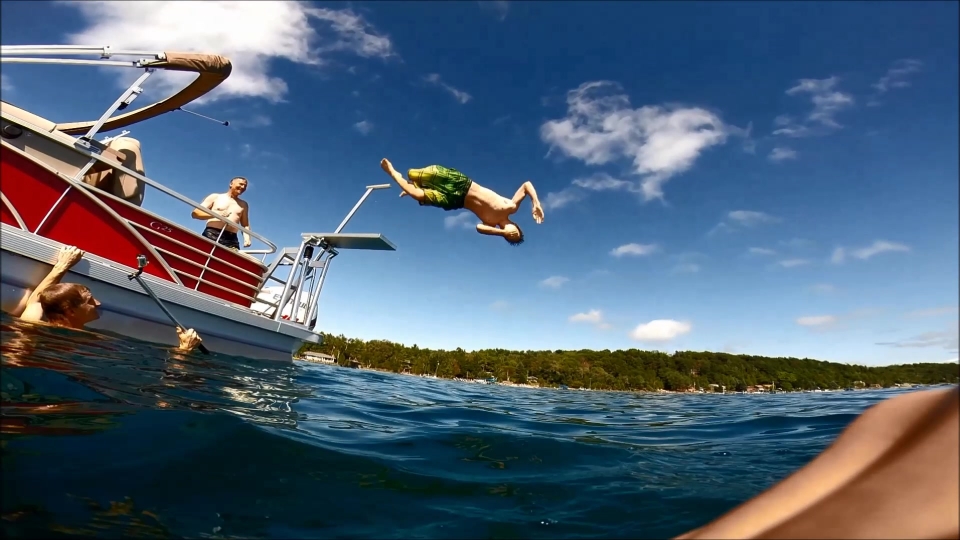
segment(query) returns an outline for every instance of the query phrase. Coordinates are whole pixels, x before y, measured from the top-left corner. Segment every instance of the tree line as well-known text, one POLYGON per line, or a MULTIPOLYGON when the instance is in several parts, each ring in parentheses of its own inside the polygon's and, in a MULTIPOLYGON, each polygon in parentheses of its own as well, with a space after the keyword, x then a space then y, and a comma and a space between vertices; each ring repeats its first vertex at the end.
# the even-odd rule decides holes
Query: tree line
POLYGON ((479 379, 491 377, 520 384, 533 383, 542 386, 561 386, 611 390, 679 391, 695 388, 711 389, 711 383, 730 391, 745 391, 749 386, 772 385, 785 391, 879 386, 886 387, 906 383, 921 384, 960 383, 960 366, 956 363, 924 363, 871 367, 822 361, 804 358, 768 357, 725 353, 684 351, 671 354, 643 350, 513 351, 501 349, 489 349, 467 352, 459 348, 454 351, 423 349, 415 345, 410 347, 383 340, 363 340, 325 334, 321 345, 305 344, 299 352, 311 351, 329 354, 342 366, 358 365, 367 368, 451 378, 479 379))

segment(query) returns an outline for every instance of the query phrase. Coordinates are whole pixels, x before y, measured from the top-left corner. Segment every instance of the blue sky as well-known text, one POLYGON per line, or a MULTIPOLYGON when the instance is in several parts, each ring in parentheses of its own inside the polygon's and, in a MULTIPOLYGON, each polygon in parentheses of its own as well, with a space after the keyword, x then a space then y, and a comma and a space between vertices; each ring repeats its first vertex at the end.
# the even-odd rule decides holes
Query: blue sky
MULTIPOLYGON (((284 247, 297 244, 300 231, 332 231, 369 184, 387 182, 378 161, 388 156, 401 171, 436 163, 457 168, 507 197, 525 180, 532 180, 545 206, 545 222, 536 226, 526 203, 517 218, 527 238, 520 248, 473 232, 473 217, 417 205, 394 189, 374 193, 345 231, 383 233, 399 247, 397 253, 345 252, 333 263, 320 308, 325 331, 444 348, 713 350, 869 364, 951 360, 957 357, 958 239, 958 8, 956 2, 653 3, 382 2, 378 3, 188 2, 66 3, 10 2, 2 7, 2 44, 70 43, 220 53, 234 61, 233 76, 193 111, 232 122, 229 128, 176 112, 131 129, 143 144, 147 174, 195 200, 223 189, 234 174, 250 178, 251 227, 284 247)), ((130 72, 8 64, 3 70, 3 98, 59 122, 94 119, 116 96, 130 72)), ((150 189, 144 206, 200 230, 203 225, 150 189)), ((157 77, 148 81, 144 101, 160 98, 178 81, 157 77)))

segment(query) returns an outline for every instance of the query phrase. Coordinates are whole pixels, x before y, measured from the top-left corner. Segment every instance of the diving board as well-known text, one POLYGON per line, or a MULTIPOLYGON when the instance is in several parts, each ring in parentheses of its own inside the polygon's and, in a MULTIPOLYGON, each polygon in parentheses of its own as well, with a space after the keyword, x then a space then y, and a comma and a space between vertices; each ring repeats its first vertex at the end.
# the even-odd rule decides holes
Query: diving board
POLYGON ((302 236, 304 243, 317 245, 325 245, 330 248, 338 249, 361 250, 396 251, 396 246, 386 238, 383 234, 377 233, 303 233, 302 236))

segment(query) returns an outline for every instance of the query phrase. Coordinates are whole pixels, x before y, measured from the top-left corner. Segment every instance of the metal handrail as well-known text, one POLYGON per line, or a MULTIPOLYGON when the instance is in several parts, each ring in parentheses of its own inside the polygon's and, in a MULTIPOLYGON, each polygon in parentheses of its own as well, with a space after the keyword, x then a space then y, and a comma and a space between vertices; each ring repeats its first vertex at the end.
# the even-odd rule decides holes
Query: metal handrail
MULTIPOLYGON (((165 237, 167 241, 171 242, 202 256, 206 256, 206 252, 202 251, 175 238, 169 237, 165 237)), ((237 267, 236 270, 256 279, 263 281, 263 274, 256 274, 242 268, 237 267)), ((157 231, 153 229, 136 222, 128 220, 129 223, 134 226, 145 231, 149 231, 153 234, 157 234, 157 231)), ((212 268, 211 271, 218 272, 212 268)))
POLYGON ((79 45, 2 45, 0 48, 0 54, 8 54, 12 53, 42 55, 68 55, 72 54, 79 55, 100 54, 102 58, 108 58, 115 55, 126 56, 153 56, 160 60, 165 57, 164 53, 156 51, 132 50, 121 49, 119 50, 112 50, 110 46, 102 46, 98 47, 79 45))
MULTIPOLYGON (((201 279, 185 271, 181 270, 173 269, 173 272, 189 277, 198 281, 198 282, 202 281, 206 285, 217 288, 229 293, 246 299, 254 303, 259 301, 257 298, 231 290, 226 287, 201 279)), ((245 305, 240 307, 246 307, 245 305)), ((220 299, 221 301, 225 300, 220 299)))
MULTIPOLYGON (((114 169, 119 170, 168 195, 196 209, 200 210, 241 231, 247 232, 250 236, 259 240, 272 249, 266 253, 273 253, 277 251, 277 246, 262 236, 223 216, 211 209, 207 208, 169 188, 115 162, 111 162, 101 155, 76 145, 72 148, 88 157, 101 162, 114 169)), ((0 117, 29 128, 38 134, 59 144, 63 144, 63 141, 58 141, 53 135, 42 128, 26 120, 4 113, 0 117)), ((76 140, 80 140, 62 133, 58 134, 76 140)), ((82 185, 94 189, 86 183, 78 182, 82 185)))

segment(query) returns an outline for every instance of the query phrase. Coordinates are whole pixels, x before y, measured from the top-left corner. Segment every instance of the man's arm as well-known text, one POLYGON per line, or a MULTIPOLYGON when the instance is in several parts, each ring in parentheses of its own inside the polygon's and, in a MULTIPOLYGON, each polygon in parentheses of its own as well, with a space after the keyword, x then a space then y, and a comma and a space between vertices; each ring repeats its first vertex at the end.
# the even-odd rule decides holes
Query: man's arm
POLYGON ((424 191, 406 180, 403 177, 385 157, 381 162, 381 167, 398 185, 402 190, 401 196, 408 195, 419 202, 423 201, 425 196, 424 191))
POLYGON ((58 255, 58 259, 49 273, 37 286, 27 298, 12 314, 19 317, 23 320, 34 322, 41 321, 43 316, 43 311, 38 298, 47 288, 60 282, 69 269, 84 256, 84 252, 73 246, 63 246, 58 255))
MULTIPOLYGON (((198 209, 194 209, 191 215, 194 219, 203 220, 213 219, 215 217, 198 209)), ((209 195, 202 201, 201 206, 208 209, 212 209, 213 204, 218 194, 213 193, 209 195)))
POLYGON ((494 236, 498 236, 502 237, 505 235, 505 231, 497 227, 491 226, 481 223, 476 226, 477 232, 481 234, 494 236))
MULTIPOLYGON (((248 229, 250 228, 249 221, 249 205, 246 201, 242 201, 241 204, 243 208, 243 211, 240 217, 240 225, 248 229)), ((246 231, 241 231, 244 239, 243 247, 249 247, 251 244, 251 239, 249 235, 246 231)))
POLYGON ((529 196, 532 203, 532 212, 534 220, 538 223, 542 223, 544 215, 538 196, 534 187, 530 181, 526 181, 516 192, 512 199, 513 202, 518 208, 525 196, 529 196))

